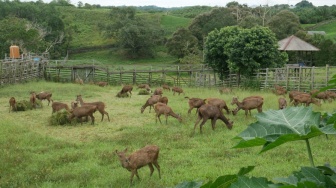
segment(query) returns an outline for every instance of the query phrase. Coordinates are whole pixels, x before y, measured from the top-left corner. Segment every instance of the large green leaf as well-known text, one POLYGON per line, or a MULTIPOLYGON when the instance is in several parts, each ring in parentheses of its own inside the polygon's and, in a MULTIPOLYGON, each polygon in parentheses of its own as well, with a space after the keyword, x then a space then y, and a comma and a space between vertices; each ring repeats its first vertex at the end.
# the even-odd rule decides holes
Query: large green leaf
POLYGON ((265 178, 261 178, 251 177, 251 178, 244 176, 238 176, 238 180, 231 185, 230 188, 243 188, 241 187, 248 188, 264 188, 262 187, 268 188, 268 180, 265 178))
POLYGON ((323 127, 319 128, 321 114, 318 112, 313 112, 311 107, 290 107, 283 110, 271 110, 255 115, 258 121, 249 125, 247 129, 246 129, 235 138, 241 139, 240 142, 233 148, 241 148, 257 146, 263 145, 264 146, 261 152, 263 152, 278 146, 287 142, 299 140, 306 140, 310 138, 318 136, 322 134, 336 134, 336 131, 333 125, 327 125, 323 127))

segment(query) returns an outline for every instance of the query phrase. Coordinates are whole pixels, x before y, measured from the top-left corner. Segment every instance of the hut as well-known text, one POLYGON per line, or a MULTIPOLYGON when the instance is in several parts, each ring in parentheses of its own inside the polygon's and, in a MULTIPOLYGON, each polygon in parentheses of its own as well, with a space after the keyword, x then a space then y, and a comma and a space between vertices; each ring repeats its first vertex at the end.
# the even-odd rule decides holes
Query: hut
POLYGON ((286 38, 279 41, 278 42, 279 47, 278 50, 288 52, 289 58, 289 64, 294 64, 300 66, 314 66, 313 57, 313 52, 315 52, 321 50, 316 47, 293 35, 291 36, 286 38))

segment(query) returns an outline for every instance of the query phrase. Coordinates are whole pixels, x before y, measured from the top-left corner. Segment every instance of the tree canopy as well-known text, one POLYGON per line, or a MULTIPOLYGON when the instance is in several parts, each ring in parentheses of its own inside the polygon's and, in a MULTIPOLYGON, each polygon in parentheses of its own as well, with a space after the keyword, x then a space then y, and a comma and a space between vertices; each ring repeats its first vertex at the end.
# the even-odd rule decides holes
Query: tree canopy
POLYGON ((254 70, 261 68, 282 67, 287 59, 286 53, 281 53, 278 49, 277 40, 271 30, 265 27, 255 27, 251 29, 243 29, 234 25, 233 27, 228 27, 213 31, 209 35, 206 42, 205 59, 205 63, 209 64, 214 70, 220 74, 222 80, 228 73, 228 71, 236 72, 245 76, 251 76, 254 70))
POLYGON ((163 37, 163 31, 160 26, 155 20, 151 20, 147 18, 136 15, 136 10, 132 7, 112 7, 110 15, 110 21, 103 29, 107 37, 111 37, 115 38, 118 45, 125 51, 127 56, 131 58, 152 57, 154 56, 153 48, 162 41, 163 37))
POLYGON ((269 28, 275 33, 277 38, 280 39, 282 39, 294 34, 301 29, 301 28, 298 16, 297 16, 292 12, 288 10, 283 10, 271 18, 268 24, 269 28))
POLYGON ((187 29, 183 28, 179 28, 176 32, 175 31, 172 37, 167 41, 166 45, 168 49, 168 53, 175 56, 179 58, 182 58, 190 54, 197 54, 198 48, 198 43, 197 38, 193 36, 191 32, 187 29))

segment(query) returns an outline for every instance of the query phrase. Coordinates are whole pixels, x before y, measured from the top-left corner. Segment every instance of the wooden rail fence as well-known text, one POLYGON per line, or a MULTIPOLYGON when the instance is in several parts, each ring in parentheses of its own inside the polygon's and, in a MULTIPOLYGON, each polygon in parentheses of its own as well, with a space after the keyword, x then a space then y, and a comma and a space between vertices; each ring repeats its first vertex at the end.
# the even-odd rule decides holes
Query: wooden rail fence
POLYGON ((252 78, 246 78, 242 77, 240 85, 238 86, 236 74, 229 74, 225 80, 221 81, 211 68, 205 65, 191 65, 157 66, 107 66, 91 64, 78 64, 67 61, 65 64, 64 61, 40 61, 20 59, 0 62, 1 69, 0 76, 0 86, 5 85, 26 82, 30 80, 43 79, 56 82, 74 82, 77 78, 81 78, 86 83, 101 81, 106 81, 111 85, 130 84, 134 85, 144 83, 155 85, 160 85, 164 83, 174 86, 205 87, 257 87, 260 89, 266 89, 273 88, 274 84, 282 85, 289 90, 305 90, 318 89, 327 86, 329 80, 336 72, 336 67, 326 65, 325 67, 310 67, 288 66, 281 68, 274 68, 260 69, 254 74, 252 78))

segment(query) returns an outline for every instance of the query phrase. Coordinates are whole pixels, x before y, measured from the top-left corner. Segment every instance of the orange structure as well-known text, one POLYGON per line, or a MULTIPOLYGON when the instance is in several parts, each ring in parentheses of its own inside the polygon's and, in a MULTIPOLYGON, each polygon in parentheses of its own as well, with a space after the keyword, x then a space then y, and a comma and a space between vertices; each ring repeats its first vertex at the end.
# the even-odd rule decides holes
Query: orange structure
POLYGON ((10 58, 20 58, 20 54, 19 47, 15 45, 11 45, 13 46, 10 46, 10 58))

